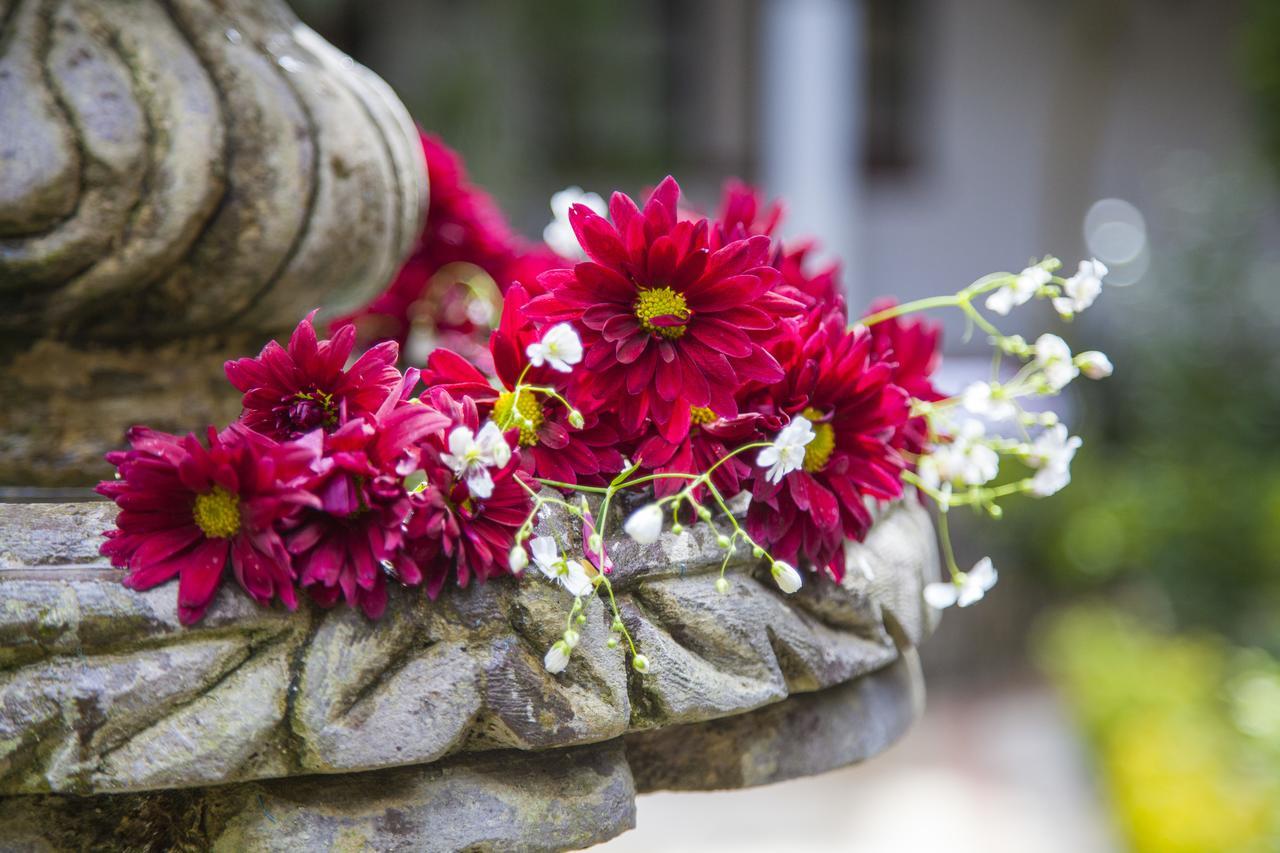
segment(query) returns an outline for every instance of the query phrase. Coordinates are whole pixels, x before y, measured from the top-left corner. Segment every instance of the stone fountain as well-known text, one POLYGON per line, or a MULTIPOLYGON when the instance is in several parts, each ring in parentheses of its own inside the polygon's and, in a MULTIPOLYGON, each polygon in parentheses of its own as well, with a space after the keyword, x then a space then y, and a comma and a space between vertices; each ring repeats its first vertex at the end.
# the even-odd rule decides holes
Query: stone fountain
MULTIPOLYGON (((785 598, 749 556, 729 565, 730 593, 714 591, 722 555, 711 532, 698 525, 648 546, 618 543, 616 584, 625 623, 655 665, 645 677, 630 671, 620 650, 604 650, 609 621, 599 600, 589 605, 580 653, 560 677, 546 674, 540 658, 563 624, 564 593, 551 585, 502 581, 448 591, 434 604, 417 592, 394 593, 386 616, 376 624, 349 610, 268 610, 226 586, 198 627, 181 627, 171 586, 134 593, 96 552, 115 506, 88 499, 77 503, 0 503, 0 848, 19 850, 558 850, 588 846, 634 826, 635 796, 646 791, 739 788, 813 774, 869 758, 899 738, 920 712, 924 694, 915 650, 933 627, 919 590, 939 572, 929 516, 913 500, 883 508, 865 544, 849 544, 843 583, 813 583, 785 598)), ((0 425, 0 483, 10 495, 50 496, 36 487, 88 487, 107 470, 100 458, 135 421, 181 432, 235 417, 237 397, 221 378, 221 362, 284 332, 316 304, 335 312, 364 301, 391 276, 419 229, 427 189, 414 126, 387 86, 298 23, 281 3, 245 0, 138 0, 131 2, 0 0, 0 386, 7 404, 0 425)), ((542 523, 571 539, 571 526, 553 517, 542 523)))

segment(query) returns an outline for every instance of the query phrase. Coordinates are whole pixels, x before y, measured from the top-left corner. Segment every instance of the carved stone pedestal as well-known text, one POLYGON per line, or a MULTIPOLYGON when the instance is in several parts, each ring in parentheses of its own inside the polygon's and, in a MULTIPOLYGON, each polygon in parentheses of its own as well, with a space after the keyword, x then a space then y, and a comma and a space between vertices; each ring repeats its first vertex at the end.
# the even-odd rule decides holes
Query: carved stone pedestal
POLYGON ((609 619, 601 601, 592 601, 572 665, 559 677, 545 673, 540 657, 563 625, 568 594, 536 577, 449 590, 434 604, 415 590, 400 591, 376 624, 349 610, 266 611, 227 585, 198 627, 179 626, 172 586, 134 594, 96 555, 98 532, 111 524, 111 504, 0 505, 0 792, 0 849, 69 850, 92 848, 342 850, 570 849, 596 843, 634 825, 634 794, 648 790, 742 788, 825 771, 875 755, 902 734, 919 713, 924 695, 914 648, 929 633, 933 615, 921 601, 920 588, 938 573, 928 516, 914 502, 887 507, 864 544, 849 546, 850 571, 841 585, 814 577, 794 596, 784 596, 750 558, 730 566, 731 591, 717 594, 713 582, 723 554, 702 524, 648 546, 618 545, 616 584, 625 623, 655 666, 645 677, 631 672, 620 650, 605 648, 609 619))
POLYGON ((426 198, 426 175, 416 131, 405 110, 385 84, 299 23, 281 0, 0 0, 0 396, 7 402, 0 426, 0 485, 93 485, 103 452, 121 444, 124 429, 136 422, 183 432, 234 418, 236 394, 220 377, 223 359, 253 352, 318 306, 332 314, 364 303, 390 280, 417 237, 426 198))

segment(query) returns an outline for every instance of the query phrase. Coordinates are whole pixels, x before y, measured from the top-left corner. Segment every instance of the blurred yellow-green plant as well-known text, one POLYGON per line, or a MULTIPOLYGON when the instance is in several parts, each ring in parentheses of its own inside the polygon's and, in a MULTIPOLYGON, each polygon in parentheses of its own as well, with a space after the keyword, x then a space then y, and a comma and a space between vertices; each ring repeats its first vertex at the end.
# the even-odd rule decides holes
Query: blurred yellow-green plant
POLYGON ((1236 649, 1215 635, 1176 636, 1155 632, 1113 608, 1080 606, 1053 617, 1037 643, 1038 657, 1076 716, 1091 747, 1118 828, 1135 853, 1253 853, 1280 850, 1280 663, 1262 651, 1236 649))

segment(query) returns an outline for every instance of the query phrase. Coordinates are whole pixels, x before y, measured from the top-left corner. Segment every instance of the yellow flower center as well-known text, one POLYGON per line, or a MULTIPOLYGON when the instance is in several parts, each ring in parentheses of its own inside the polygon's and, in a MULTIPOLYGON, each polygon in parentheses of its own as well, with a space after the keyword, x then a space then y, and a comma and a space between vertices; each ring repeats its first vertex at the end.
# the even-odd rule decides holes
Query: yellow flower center
POLYGON ((819 420, 825 416, 820 412, 812 408, 806 408, 801 414, 813 424, 814 437, 805 448, 803 467, 806 472, 813 473, 821 471, 827 464, 835 448, 835 436, 833 427, 829 423, 819 420))
POLYGON ((718 417, 712 409, 705 407, 697 407, 695 406, 690 408, 690 415, 691 423, 697 425, 709 424, 715 421, 718 417))
POLYGON ((219 486, 215 486, 210 492, 197 495, 193 509, 193 519, 202 532, 209 538, 230 538, 236 535, 241 527, 240 498, 219 486))
POLYGON ((534 393, 524 389, 520 394, 518 404, 515 404, 515 393, 508 391, 500 394, 494 406, 494 419, 504 430, 514 426, 519 426, 519 446, 529 447, 538 443, 537 433, 544 420, 542 408, 534 393), (516 412, 513 416, 513 403, 516 412))
POLYGON ((684 296, 668 287, 641 289, 634 305, 635 314, 642 328, 651 333, 670 339, 680 338, 686 331, 685 325, 691 314, 684 296), (667 324, 657 324, 653 322, 655 318, 666 318, 667 324))

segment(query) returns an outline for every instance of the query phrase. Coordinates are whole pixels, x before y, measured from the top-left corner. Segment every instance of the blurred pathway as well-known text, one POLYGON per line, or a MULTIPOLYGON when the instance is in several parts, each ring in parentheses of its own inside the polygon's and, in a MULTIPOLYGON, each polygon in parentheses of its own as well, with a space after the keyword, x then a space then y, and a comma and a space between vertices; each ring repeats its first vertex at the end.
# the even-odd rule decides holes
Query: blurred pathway
POLYGON ((1064 715, 1049 692, 1037 686, 975 696, 939 692, 931 696, 926 716, 902 742, 869 764, 772 786, 736 792, 651 794, 638 799, 638 829, 592 850, 604 853, 685 851, 751 853, 853 851, 864 853, 1105 853, 1117 850, 1091 783, 1085 759, 1064 715))

